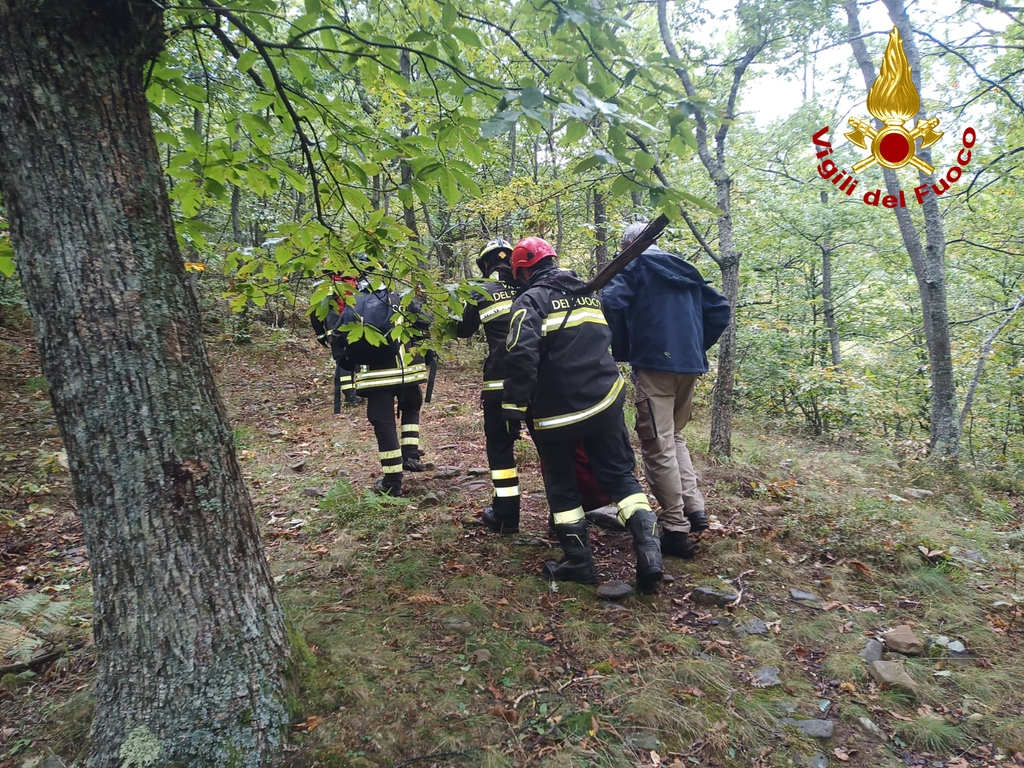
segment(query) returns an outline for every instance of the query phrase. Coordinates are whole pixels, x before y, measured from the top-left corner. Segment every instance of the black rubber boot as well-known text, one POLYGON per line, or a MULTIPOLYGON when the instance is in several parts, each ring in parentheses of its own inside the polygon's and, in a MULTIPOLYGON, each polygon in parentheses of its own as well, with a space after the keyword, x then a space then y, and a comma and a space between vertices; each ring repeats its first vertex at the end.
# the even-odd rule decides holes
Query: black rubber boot
POLYGON ((403 470, 413 472, 422 472, 426 471, 426 466, 419 457, 408 456, 408 457, 403 458, 403 470))
POLYGON ((697 553, 697 546, 695 542, 691 540, 686 532, 672 531, 665 531, 662 535, 661 539, 662 553, 667 556, 677 557, 683 559, 693 559, 697 553))
POLYGON ((684 514, 690 524, 690 533, 700 533, 709 529, 710 526, 704 510, 684 514))
POLYGON ((638 592, 647 593, 657 591, 663 575, 661 543, 656 533, 657 519, 653 511, 646 509, 641 509, 634 512, 626 523, 626 527, 633 536, 636 559, 636 587, 638 592))
POLYGON ((545 578, 560 581, 568 581, 587 584, 597 583, 597 576, 590 545, 586 519, 568 525, 555 525, 555 531, 564 552, 563 558, 558 561, 547 561, 541 572, 545 578))
POLYGON ((397 498, 403 496, 400 477, 396 486, 394 482, 389 483, 385 482, 385 478, 379 478, 374 484, 373 488, 374 492, 380 495, 388 496, 397 498))
POLYGON ((520 514, 520 498, 516 497, 497 497, 492 500, 492 505, 484 509, 482 515, 482 521, 489 530, 501 534, 513 534, 519 532, 520 514))

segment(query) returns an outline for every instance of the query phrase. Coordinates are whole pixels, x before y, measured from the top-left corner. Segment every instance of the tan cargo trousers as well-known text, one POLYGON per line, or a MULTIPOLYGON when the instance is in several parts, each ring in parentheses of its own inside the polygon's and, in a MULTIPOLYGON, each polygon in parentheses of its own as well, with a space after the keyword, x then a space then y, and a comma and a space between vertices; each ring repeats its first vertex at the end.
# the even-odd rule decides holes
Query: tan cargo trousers
POLYGON ((674 374, 644 369, 634 369, 633 378, 636 391, 636 430, 641 442, 645 473, 649 484, 661 507, 658 518, 664 531, 690 532, 690 524, 684 514, 704 510, 704 498, 697 486, 697 479, 682 431, 690 419, 694 392, 698 376, 693 374, 674 374))

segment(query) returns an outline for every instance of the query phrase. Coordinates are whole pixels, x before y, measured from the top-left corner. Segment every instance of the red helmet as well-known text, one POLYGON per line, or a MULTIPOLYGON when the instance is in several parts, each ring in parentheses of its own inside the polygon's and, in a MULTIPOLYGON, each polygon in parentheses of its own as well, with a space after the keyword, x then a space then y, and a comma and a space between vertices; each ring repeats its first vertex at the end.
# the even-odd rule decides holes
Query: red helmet
POLYGON ((511 260, 513 275, 516 279, 520 279, 520 269, 532 267, 545 258, 555 257, 556 253, 550 244, 540 237, 528 237, 519 241, 513 250, 511 260))

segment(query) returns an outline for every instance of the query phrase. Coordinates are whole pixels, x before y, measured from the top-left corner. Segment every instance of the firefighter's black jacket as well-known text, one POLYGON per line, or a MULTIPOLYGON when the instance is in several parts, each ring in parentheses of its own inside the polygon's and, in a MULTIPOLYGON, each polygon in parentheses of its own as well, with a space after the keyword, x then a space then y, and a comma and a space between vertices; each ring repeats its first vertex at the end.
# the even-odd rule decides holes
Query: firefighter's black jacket
MULTIPOLYGON (((361 339, 355 342, 350 341, 344 332, 335 330, 332 337, 332 344, 339 344, 347 368, 353 371, 352 383, 358 394, 365 396, 372 390, 390 389, 426 381, 428 376, 424 358, 402 344, 392 340, 387 344, 375 346, 361 339)), ((429 331, 430 320, 417 301, 413 301, 403 313, 401 309, 401 295, 394 291, 362 289, 357 296, 354 307, 349 307, 339 319, 342 324, 361 320, 366 324, 375 326, 379 332, 389 332, 390 328, 380 327, 385 324, 366 322, 375 315, 383 318, 390 316, 390 325, 406 322, 412 322, 414 344, 429 331)))
POLYGON ((488 354, 484 362, 482 396, 484 400, 501 401, 506 370, 505 361, 506 351, 505 347, 512 305, 516 294, 515 288, 511 285, 512 279, 510 267, 501 264, 491 275, 492 279, 482 286, 490 298, 474 291, 473 297, 476 303, 468 304, 456 329, 458 338, 467 338, 473 335, 482 323, 488 346, 488 354))
POLYGON ((529 288, 521 293, 513 303, 506 343, 506 377, 504 387, 503 412, 506 418, 526 418, 531 418, 535 439, 565 440, 604 429, 621 417, 624 382, 610 353, 611 334, 601 310, 600 302, 594 295, 574 296, 584 283, 571 272, 552 268, 533 275, 529 288))

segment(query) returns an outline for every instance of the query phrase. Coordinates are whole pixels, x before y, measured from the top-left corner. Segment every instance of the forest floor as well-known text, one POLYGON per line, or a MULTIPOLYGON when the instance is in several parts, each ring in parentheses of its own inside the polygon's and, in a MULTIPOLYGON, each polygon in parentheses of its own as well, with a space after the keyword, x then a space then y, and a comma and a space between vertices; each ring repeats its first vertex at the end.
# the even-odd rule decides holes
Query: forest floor
MULTIPOLYGON (((518 443, 524 510, 522 534, 497 538, 475 523, 490 494, 478 400, 480 346, 459 344, 445 356, 433 402, 423 409, 421 438, 433 471, 406 475, 407 499, 385 501, 368 492, 379 472, 372 432, 360 407, 331 412, 331 367, 326 353, 301 335, 265 331, 253 345, 209 344, 270 559, 304 670, 283 765, 310 766, 944 766, 1024 765, 1024 494, 1000 475, 945 469, 860 446, 838 447, 793 436, 738 428, 732 463, 708 463, 705 424, 688 428, 697 466, 715 524, 695 561, 665 560, 672 579, 658 595, 603 602, 592 587, 550 584, 538 575, 544 559, 556 557, 535 452, 528 440, 518 443), (909 675, 916 693, 875 684, 861 655, 869 641, 905 624, 925 647, 915 656, 883 651, 909 675)), ((87 739, 94 658, 89 641, 90 592, 87 561, 57 432, 29 333, 0 328, 0 600, 36 592, 66 606, 58 621, 64 654, 29 671, 7 670, 0 681, 0 766, 71 766, 87 739)), ((601 578, 630 580, 634 563, 628 533, 592 528, 601 578)), ((39 617, 12 617, 28 630, 39 617)))

